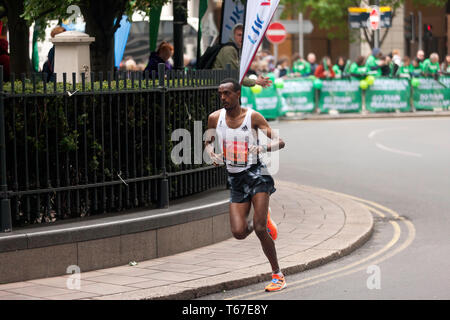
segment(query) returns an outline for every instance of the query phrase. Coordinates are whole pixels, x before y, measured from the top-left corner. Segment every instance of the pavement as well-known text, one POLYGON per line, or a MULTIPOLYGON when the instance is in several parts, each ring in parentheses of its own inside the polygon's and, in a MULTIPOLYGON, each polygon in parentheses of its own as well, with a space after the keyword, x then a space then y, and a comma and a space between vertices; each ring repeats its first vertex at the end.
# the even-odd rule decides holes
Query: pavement
MULTIPOLYGON (((258 238, 253 233, 244 240, 230 239, 211 245, 170 256, 139 262, 135 265, 128 265, 82 273, 78 275, 69 275, 0 285, 0 300, 24 300, 29 299, 60 300, 86 299, 99 300, 181 299, 191 299, 210 294, 261 282, 261 292, 271 277, 270 266, 262 251, 258 238)), ((371 214, 366 207, 342 195, 325 190, 282 181, 276 181, 277 192, 272 195, 270 204, 273 219, 278 225, 279 234, 276 245, 279 262, 289 286, 289 275, 319 266, 348 254, 364 244, 371 236, 374 223, 371 214)))
POLYGON ((406 112, 379 112, 373 113, 365 111, 357 113, 340 113, 332 110, 328 113, 323 114, 321 113, 300 113, 288 112, 285 116, 280 118, 280 120, 290 121, 305 120, 336 120, 343 119, 341 120, 356 119, 371 119, 390 118, 394 119, 399 118, 416 118, 439 117, 450 117, 450 110, 437 110, 406 112))

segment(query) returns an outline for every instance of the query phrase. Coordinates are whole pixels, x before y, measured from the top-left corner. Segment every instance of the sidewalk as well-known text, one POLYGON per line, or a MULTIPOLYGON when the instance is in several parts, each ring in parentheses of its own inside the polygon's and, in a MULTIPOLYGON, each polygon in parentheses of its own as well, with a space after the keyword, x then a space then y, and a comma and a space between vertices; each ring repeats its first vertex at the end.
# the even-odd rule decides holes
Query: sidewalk
MULTIPOLYGON (((171 256, 140 262, 134 266, 129 265, 89 272, 81 273, 81 285, 79 290, 66 288, 69 275, 65 276, 0 285, 0 300, 45 299, 57 300, 70 299, 191 299, 204 295, 240 287, 263 281, 261 291, 270 279, 270 266, 263 253, 256 235, 252 233, 246 240, 229 239, 219 243, 171 256)), ((373 228, 372 214, 361 205, 349 199, 323 190, 281 181, 276 181, 277 192, 271 197, 272 217, 279 227, 279 235, 276 244, 280 266, 286 275, 313 268, 343 256, 356 249, 369 239, 373 228)))
POLYGON ((279 120, 287 121, 310 120, 322 120, 355 119, 378 119, 383 118, 385 119, 390 118, 394 119, 401 118, 415 118, 438 117, 450 117, 450 111, 444 110, 440 111, 427 111, 405 112, 384 112, 372 113, 368 112, 354 113, 332 113, 328 114, 306 113, 289 113, 285 116, 280 118, 279 120))

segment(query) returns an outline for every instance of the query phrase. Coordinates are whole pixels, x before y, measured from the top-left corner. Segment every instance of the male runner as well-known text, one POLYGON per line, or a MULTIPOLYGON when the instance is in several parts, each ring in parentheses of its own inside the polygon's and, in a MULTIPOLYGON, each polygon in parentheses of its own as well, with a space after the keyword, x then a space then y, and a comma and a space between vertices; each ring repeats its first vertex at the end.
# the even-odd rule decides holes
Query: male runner
POLYGON ((265 165, 260 162, 260 153, 275 151, 282 148, 286 145, 275 133, 261 114, 249 108, 242 108, 239 100, 241 92, 239 83, 231 78, 222 81, 218 89, 219 95, 223 108, 210 114, 208 120, 208 128, 216 131, 213 135, 209 129, 205 142, 206 150, 216 166, 225 163, 228 171, 228 180, 231 188, 230 211, 230 220, 232 235, 239 240, 244 239, 254 230, 261 243, 263 251, 271 264, 272 272, 272 282, 265 287, 265 291, 277 291, 282 289, 287 285, 284 276, 279 268, 274 240, 277 236, 277 227, 270 217, 269 206, 269 197, 275 191, 273 179, 268 173, 265 165), (270 144, 263 146, 259 144, 257 133, 258 129, 262 131, 272 140, 270 144), (214 153, 214 147, 215 135, 217 137, 222 153, 214 153), (252 203, 254 210, 253 221, 247 222, 252 203))

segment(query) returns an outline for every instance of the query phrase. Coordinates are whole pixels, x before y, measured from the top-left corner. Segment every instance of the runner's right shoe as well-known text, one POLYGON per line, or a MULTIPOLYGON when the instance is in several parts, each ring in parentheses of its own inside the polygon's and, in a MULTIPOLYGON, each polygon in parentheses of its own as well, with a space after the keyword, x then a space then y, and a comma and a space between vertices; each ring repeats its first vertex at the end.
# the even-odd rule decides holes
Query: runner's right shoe
POLYGON ((267 230, 272 239, 275 240, 277 239, 278 233, 277 227, 275 223, 271 218, 270 215, 271 211, 269 207, 267 219, 267 230))

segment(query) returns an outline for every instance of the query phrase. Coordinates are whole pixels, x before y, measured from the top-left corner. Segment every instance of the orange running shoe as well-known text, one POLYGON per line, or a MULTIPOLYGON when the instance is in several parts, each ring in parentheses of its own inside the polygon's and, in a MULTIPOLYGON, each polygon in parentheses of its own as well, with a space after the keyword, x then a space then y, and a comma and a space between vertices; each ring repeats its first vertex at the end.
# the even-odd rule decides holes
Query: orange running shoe
POLYGON ((272 276, 272 280, 269 285, 266 286, 265 289, 266 292, 270 292, 279 291, 283 289, 287 286, 284 276, 280 276, 276 274, 273 274, 272 276))
POLYGON ((274 221, 271 219, 270 214, 271 211, 269 207, 267 219, 267 230, 272 239, 275 240, 277 239, 278 233, 277 227, 274 221))

